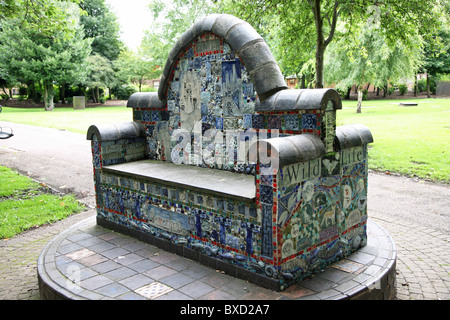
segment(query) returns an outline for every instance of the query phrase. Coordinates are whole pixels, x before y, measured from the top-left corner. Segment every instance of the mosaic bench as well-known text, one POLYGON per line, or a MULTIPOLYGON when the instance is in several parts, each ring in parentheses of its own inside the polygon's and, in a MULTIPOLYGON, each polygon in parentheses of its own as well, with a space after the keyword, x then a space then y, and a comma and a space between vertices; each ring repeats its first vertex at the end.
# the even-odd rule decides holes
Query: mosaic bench
POLYGON ((213 14, 199 21, 183 34, 170 53, 157 93, 134 93, 127 102, 133 114, 133 122, 90 127, 87 134, 92 146, 98 224, 133 236, 167 250, 274 290, 282 290, 356 251, 367 243, 367 145, 373 141, 370 131, 362 125, 336 126, 336 111, 342 108, 340 97, 334 89, 289 90, 267 44, 248 23, 229 15, 213 14))

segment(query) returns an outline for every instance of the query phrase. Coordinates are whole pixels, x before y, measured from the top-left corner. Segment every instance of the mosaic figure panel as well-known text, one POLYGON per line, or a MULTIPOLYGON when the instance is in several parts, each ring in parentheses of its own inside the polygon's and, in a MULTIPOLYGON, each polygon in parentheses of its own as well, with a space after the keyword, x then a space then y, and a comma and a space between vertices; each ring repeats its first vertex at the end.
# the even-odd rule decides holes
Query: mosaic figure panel
MULTIPOLYGON (((250 132, 258 133, 261 129, 269 130, 268 137, 273 133, 279 136, 307 133, 312 133, 320 137, 323 133, 321 120, 327 113, 330 124, 334 121, 333 115, 322 110, 255 112, 255 106, 257 95, 254 86, 242 61, 236 52, 220 37, 211 33, 204 33, 188 46, 174 66, 174 71, 167 92, 167 107, 165 111, 140 108, 135 108, 133 112, 134 120, 142 122, 147 128, 148 158, 169 161, 179 164, 186 164, 251 174, 255 174, 255 162, 249 160, 248 155, 239 150, 239 145, 233 137, 245 137, 250 132), (209 51, 204 49, 214 49, 209 51)), ((332 132, 328 136, 331 141, 334 137, 332 132)))
MULTIPOLYGON (((324 266, 346 255, 367 242, 366 228, 367 216, 367 182, 365 177, 367 177, 366 150, 362 147, 358 147, 353 150, 347 150, 340 153, 341 164, 340 169, 331 171, 316 169, 323 174, 317 177, 299 176, 296 180, 292 180, 292 167, 282 168, 280 173, 282 182, 277 195, 278 201, 277 232, 282 240, 281 249, 278 255, 282 262, 280 264, 282 270, 298 276, 308 274, 308 270, 324 266), (314 252, 315 265, 310 264, 314 252)), ((328 163, 330 159, 322 158, 321 166, 328 163)), ((309 167, 309 164, 298 164, 302 168, 309 167)))

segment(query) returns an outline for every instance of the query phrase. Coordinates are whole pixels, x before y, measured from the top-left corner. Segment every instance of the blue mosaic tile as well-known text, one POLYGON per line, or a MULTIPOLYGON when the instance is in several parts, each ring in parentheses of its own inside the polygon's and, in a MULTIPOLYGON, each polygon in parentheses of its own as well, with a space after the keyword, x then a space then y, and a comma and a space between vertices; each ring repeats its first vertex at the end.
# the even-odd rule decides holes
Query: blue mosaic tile
POLYGON ((315 130, 317 126, 317 116, 314 114, 303 114, 302 117, 302 129, 311 130, 315 130))

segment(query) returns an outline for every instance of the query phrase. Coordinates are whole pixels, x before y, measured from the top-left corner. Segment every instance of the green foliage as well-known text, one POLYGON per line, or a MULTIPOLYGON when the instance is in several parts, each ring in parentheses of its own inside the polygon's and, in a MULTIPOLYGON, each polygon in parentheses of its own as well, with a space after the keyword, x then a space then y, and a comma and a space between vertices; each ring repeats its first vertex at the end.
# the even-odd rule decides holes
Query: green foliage
POLYGON ((117 86, 113 88, 112 89, 112 94, 119 100, 128 100, 131 95, 137 91, 135 87, 131 85, 126 85, 124 86, 117 86))
POLYGON ((28 97, 28 91, 26 87, 22 86, 20 86, 19 89, 19 95, 18 99, 19 101, 23 101, 27 99, 28 97))
POLYGON ((182 33, 189 29, 195 22, 210 13, 216 12, 217 8, 213 1, 207 0, 173 0, 169 2, 162 0, 149 0, 149 7, 152 14, 153 20, 148 22, 151 29, 146 31, 139 50, 139 54, 148 61, 152 61, 154 65, 163 68, 167 60, 168 54, 182 33))
POLYGON ((399 87, 398 85, 400 95, 404 95, 407 91, 408 89, 406 84, 399 84, 399 87))
POLYGON ((84 83, 91 88, 92 95, 94 103, 101 102, 101 98, 100 88, 109 88, 113 86, 116 82, 115 73, 109 60, 106 58, 96 54, 95 55, 89 56, 86 60, 88 64, 88 74, 86 79, 84 83))
POLYGON ((337 0, 310 0, 306 1, 296 0, 264 0, 251 2, 243 0, 227 0, 219 2, 222 10, 236 15, 252 24, 260 33, 265 32, 264 36, 280 64, 285 75, 296 74, 303 64, 307 63, 309 59, 315 59, 315 69, 316 85, 321 86, 323 72, 324 54, 330 44, 343 38, 347 42, 351 43, 357 37, 361 23, 370 24, 372 28, 376 29, 385 40, 387 47, 395 47, 400 42, 404 49, 409 50, 417 46, 417 38, 426 35, 434 35, 440 26, 441 12, 441 2, 437 0, 430 1, 416 0, 388 0, 375 2, 370 0, 347 1, 337 0), (337 34, 337 28, 340 24, 346 31, 337 34))
POLYGON ((426 79, 420 79, 420 81, 419 79, 417 83, 418 91, 421 92, 425 91, 427 90, 427 86, 426 79))
MULTIPOLYGON (((119 23, 104 0, 74 0, 70 1, 48 0, 21 0, 17 1, 3 0, 0 4, 0 8, 5 10, 3 16, 0 14, 2 29, 0 36, 0 57, 3 62, 0 66, 0 78, 9 83, 35 84, 37 89, 33 93, 33 100, 39 100, 39 93, 44 100, 46 109, 52 110, 54 101, 59 100, 59 96, 54 89, 54 85, 76 84, 87 83, 97 86, 113 86, 111 73, 103 68, 100 76, 92 76, 92 69, 99 67, 95 63, 90 65, 86 58, 92 53, 105 57, 110 65, 112 60, 117 58, 123 46, 119 38, 119 23), (41 87, 43 92, 38 93, 41 87), (86 80, 88 73, 90 77, 86 80)), ((96 101, 101 98, 96 95, 96 101)))
MULTIPOLYGON (((391 46, 383 32, 366 24, 361 24, 352 37, 350 42, 345 36, 340 36, 338 40, 331 44, 325 56, 325 78, 327 83, 335 83, 337 88, 344 91, 354 84, 360 88, 367 83, 372 83, 377 87, 386 87, 388 80, 397 81, 402 78, 413 76, 419 65, 422 54, 422 43, 420 37, 416 37, 416 41, 414 46, 407 48, 400 40, 391 46)), ((359 95, 359 99, 358 112, 362 100, 364 95, 359 95)), ((340 25, 339 32, 345 34, 345 28, 340 25)), ((388 86, 388 93, 391 94, 394 89, 388 86)))
POLYGON ((363 101, 367 100, 368 92, 368 90, 367 89, 363 89, 362 92, 363 95, 362 98, 363 101))
POLYGON ((141 88, 141 92, 157 92, 158 90, 159 89, 152 86, 144 86, 141 88))
POLYGON ((112 85, 115 80, 115 76, 114 71, 111 64, 109 60, 99 55, 95 54, 90 56, 86 59, 88 66, 88 76, 85 82, 87 86, 92 87, 108 87, 112 85))
POLYGON ((48 0, 0 0, 0 22, 3 26, 10 19, 15 19, 22 30, 38 32, 44 36, 51 36, 56 32, 61 32, 66 34, 67 38, 69 38, 73 23, 73 19, 68 17, 66 13, 67 5, 80 2, 80 0, 67 0, 62 3, 62 1, 48 0))
MULTIPOLYGON (((426 79, 421 79, 417 81, 418 92, 426 92, 427 90, 427 79, 425 78, 426 79)), ((436 93, 436 79, 437 77, 429 75, 428 74, 429 78, 430 92, 432 93, 436 93)))
POLYGON ((19 95, 26 96, 28 95, 27 88, 23 86, 20 86, 19 89, 19 95))
POLYGON ((132 83, 138 86, 140 91, 142 91, 142 86, 145 79, 153 79, 158 78, 162 71, 160 67, 154 63, 156 62, 147 59, 138 54, 131 51, 125 50, 127 51, 122 51, 119 57, 114 64, 115 68, 118 70, 116 75, 122 83, 132 83))
POLYGON ((391 86, 389 86, 387 90, 387 93, 389 96, 393 94, 395 90, 395 88, 391 86))
POLYGON ((12 18, 2 25, 2 31, 0 35, 0 56, 3 62, 0 66, 0 74, 7 74, 10 78, 22 83, 41 82, 44 89, 43 95, 46 109, 53 110, 53 83, 59 83, 81 82, 86 76, 86 69, 85 59, 90 51, 90 40, 83 40, 83 34, 78 22, 80 13, 78 7, 67 2, 55 2, 54 5, 64 11, 65 29, 55 28, 51 36, 33 28, 24 28, 20 25, 24 22, 18 18, 12 18))
POLYGON ((120 39, 120 26, 116 16, 105 2, 105 0, 83 0, 78 6, 87 13, 81 16, 80 21, 86 38, 92 39, 92 53, 102 56, 111 61, 117 59, 124 46, 120 39))

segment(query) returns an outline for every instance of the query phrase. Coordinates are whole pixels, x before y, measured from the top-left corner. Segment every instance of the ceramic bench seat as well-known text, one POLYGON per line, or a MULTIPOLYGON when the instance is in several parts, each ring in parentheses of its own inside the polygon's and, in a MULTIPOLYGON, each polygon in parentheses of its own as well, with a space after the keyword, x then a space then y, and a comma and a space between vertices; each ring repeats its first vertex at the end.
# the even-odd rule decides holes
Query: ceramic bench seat
POLYGON ((210 193, 219 196, 228 197, 243 201, 254 201, 256 197, 256 189, 254 176, 193 166, 178 165, 170 162, 162 162, 154 160, 140 160, 127 163, 106 166, 102 167, 105 174, 111 174, 119 176, 126 176, 156 183, 163 183, 169 186, 184 188, 201 192, 210 193))

